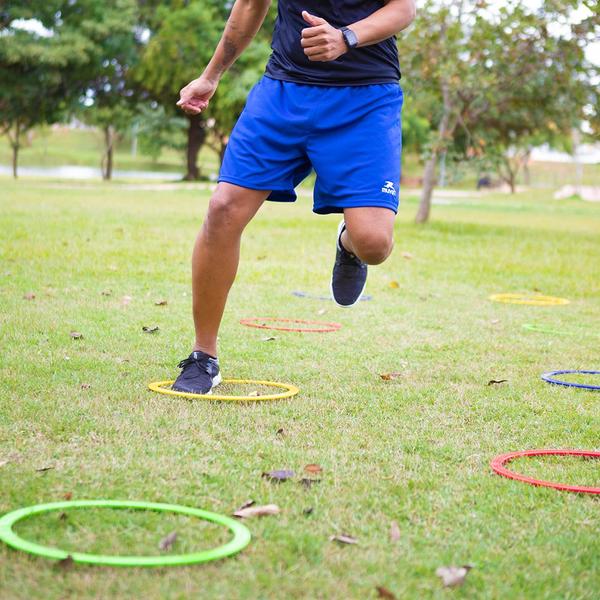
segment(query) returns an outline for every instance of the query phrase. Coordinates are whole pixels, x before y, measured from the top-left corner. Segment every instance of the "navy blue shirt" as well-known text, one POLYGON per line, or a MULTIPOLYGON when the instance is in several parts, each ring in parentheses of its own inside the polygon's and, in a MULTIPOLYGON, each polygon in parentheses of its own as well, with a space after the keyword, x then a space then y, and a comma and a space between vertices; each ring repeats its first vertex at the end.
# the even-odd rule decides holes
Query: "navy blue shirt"
POLYGON ((352 49, 334 61, 322 62, 308 60, 301 45, 301 30, 311 26, 303 20, 301 12, 305 10, 314 15, 325 19, 333 26, 339 28, 350 25, 370 15, 385 5, 384 0, 279 0, 277 17, 272 42, 272 53, 266 68, 266 75, 275 79, 300 83, 334 86, 361 85, 385 83, 397 83, 400 78, 400 70, 395 36, 373 45, 352 49))

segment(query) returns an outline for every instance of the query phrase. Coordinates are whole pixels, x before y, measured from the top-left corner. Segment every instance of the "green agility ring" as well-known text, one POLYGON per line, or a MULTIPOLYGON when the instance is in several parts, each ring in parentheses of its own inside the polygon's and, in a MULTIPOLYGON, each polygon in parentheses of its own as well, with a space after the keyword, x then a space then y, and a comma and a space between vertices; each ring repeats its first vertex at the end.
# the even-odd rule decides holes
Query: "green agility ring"
POLYGON ((176 566, 203 563, 224 558, 236 554, 247 546, 251 538, 249 530, 242 524, 228 517, 199 509, 172 504, 130 501, 96 500, 82 500, 50 503, 21 508, 6 514, 0 520, 0 540, 15 549, 46 558, 61 560, 71 557, 73 562, 96 565, 127 567, 159 567, 176 566), (33 543, 18 536, 12 529, 17 522, 38 514, 65 509, 90 507, 147 510, 176 513, 191 516, 227 527, 234 534, 232 539, 225 544, 216 548, 194 553, 164 556, 122 556, 98 555, 66 551, 33 543))

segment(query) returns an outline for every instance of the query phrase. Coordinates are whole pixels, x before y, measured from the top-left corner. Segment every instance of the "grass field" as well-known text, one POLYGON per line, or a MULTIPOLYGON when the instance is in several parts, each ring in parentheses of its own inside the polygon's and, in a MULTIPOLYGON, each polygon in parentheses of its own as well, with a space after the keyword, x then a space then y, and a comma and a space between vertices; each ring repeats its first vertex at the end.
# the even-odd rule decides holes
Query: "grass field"
MULTIPOLYGON (((242 263, 220 336, 223 376, 280 380, 298 385, 302 393, 290 401, 238 404, 173 399, 147 392, 147 382, 173 378, 191 343, 189 260, 191 244, 208 202, 207 192, 128 190, 116 184, 74 189, 36 181, 0 181, 0 342, 0 512, 61 499, 126 499, 177 503, 230 514, 248 499, 281 506, 281 515, 246 521, 254 539, 239 556, 204 566, 154 570, 59 566, 0 546, 0 596, 3 600, 120 598, 332 599, 377 598, 376 586, 385 586, 399 598, 596 599, 600 588, 599 498, 533 487, 493 475, 488 464, 496 454, 532 447, 599 449, 600 394, 550 386, 539 375, 551 369, 600 369, 600 206, 573 201, 550 201, 546 193, 461 199, 434 208, 432 223, 422 228, 412 224, 417 199, 405 197, 396 228, 396 251, 387 263, 371 270, 367 291, 374 299, 345 312, 329 302, 295 297, 292 292, 327 293, 337 217, 314 217, 305 198, 293 206, 268 204, 246 231, 242 263), (241 327, 240 317, 271 316, 338 321, 343 329, 323 335, 274 333, 241 327), (542 308, 491 303, 490 293, 538 291, 572 300, 568 306, 542 308), (462 588, 453 592, 443 589, 435 568, 469 563, 475 565, 462 588), (321 481, 307 490, 297 482, 308 462, 322 465, 321 481), (274 485, 260 473, 279 468, 297 471, 294 480, 274 485), (551 335, 524 330, 525 322, 576 331, 574 335, 551 335), (357 537, 357 546, 339 546, 328 537, 343 533, 357 537), (390 521, 399 524, 400 540, 390 541, 390 521), (160 326, 156 334, 142 333, 143 326, 160 326), (389 382, 380 374, 399 373, 389 382)), ((82 551, 157 554, 159 540, 175 529, 179 534, 172 553, 208 547, 227 539, 221 530, 183 517, 98 509, 40 516, 16 528, 30 539, 82 551)), ((512 463, 520 472, 569 483, 600 486, 599 462, 574 459, 524 459, 512 463)))

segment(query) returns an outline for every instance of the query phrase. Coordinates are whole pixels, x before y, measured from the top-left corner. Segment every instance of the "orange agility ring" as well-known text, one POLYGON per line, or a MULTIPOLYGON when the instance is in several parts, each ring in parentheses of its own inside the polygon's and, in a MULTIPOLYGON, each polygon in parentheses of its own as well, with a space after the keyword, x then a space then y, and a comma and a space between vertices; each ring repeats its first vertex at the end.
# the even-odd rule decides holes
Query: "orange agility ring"
POLYGON ((566 299, 538 294, 503 293, 489 296, 490 301, 511 304, 539 306, 557 306, 570 304, 570 300, 566 299))
POLYGON ((551 455, 554 456, 578 456, 582 457, 600 459, 600 452, 596 451, 580 450, 564 450, 543 449, 539 450, 530 450, 507 453, 496 457, 491 461, 490 465, 493 471, 499 475, 515 480, 524 482, 532 485, 552 488, 564 491, 568 491, 577 493, 600 494, 600 487, 578 486, 536 479, 512 471, 505 467, 507 463, 514 459, 522 457, 541 456, 551 455))
POLYGON ((338 331, 343 325, 333 322, 323 322, 297 319, 275 318, 270 317, 266 318, 256 317, 241 319, 240 323, 245 326, 254 328, 292 332, 315 333, 322 333, 338 331), (279 323, 308 325, 308 327, 293 327, 276 325, 279 323), (274 323, 273 325, 268 323, 274 323))

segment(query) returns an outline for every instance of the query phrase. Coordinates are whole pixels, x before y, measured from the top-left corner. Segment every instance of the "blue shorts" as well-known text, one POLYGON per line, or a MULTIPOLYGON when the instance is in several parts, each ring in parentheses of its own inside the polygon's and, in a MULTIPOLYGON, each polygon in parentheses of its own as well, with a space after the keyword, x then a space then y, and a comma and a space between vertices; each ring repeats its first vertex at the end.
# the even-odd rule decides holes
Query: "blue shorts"
POLYGON ((398 83, 338 87, 301 84, 277 80, 264 76, 251 91, 245 108, 233 130, 226 150, 218 181, 253 189, 270 191, 270 201, 293 202, 297 198, 294 189, 314 169, 316 173, 313 211, 320 214, 337 213, 351 207, 383 207, 397 212, 400 180, 402 91, 398 83))

